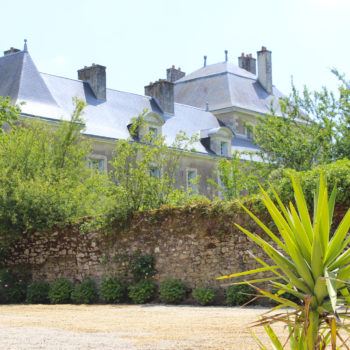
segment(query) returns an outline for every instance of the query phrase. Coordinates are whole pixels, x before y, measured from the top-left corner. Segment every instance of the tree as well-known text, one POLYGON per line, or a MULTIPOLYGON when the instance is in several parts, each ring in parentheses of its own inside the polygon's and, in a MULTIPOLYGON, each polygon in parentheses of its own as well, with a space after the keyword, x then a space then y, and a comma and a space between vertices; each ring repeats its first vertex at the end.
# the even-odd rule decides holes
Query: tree
POLYGON ((219 183, 211 178, 210 184, 216 188, 225 200, 229 200, 236 199, 242 196, 252 195, 258 192, 259 188, 259 183, 264 183, 267 179, 274 166, 273 164, 261 161, 256 155, 251 153, 233 152, 231 159, 222 159, 218 161, 218 169, 219 183))
POLYGON ((55 226, 61 226, 78 223, 87 217, 100 217, 112 202, 112 184, 107 175, 101 174, 88 168, 86 162, 91 150, 90 143, 80 134, 84 126, 81 116, 84 106, 83 102, 76 100, 76 107, 70 121, 61 121, 54 125, 42 121, 22 120, 18 125, 14 125, 0 137, 0 233, 1 243, 5 246, 24 232, 30 233, 39 230, 50 230, 55 226))
POLYGON ((0 133, 3 133, 6 126, 12 126, 14 122, 15 122, 19 119, 20 113, 20 106, 12 104, 10 98, 0 96, 0 133))
POLYGON ((155 135, 151 132, 142 136, 142 139, 138 139, 138 132, 145 124, 145 116, 148 112, 145 111, 134 119, 130 131, 132 137, 127 140, 120 140, 116 141, 115 155, 111 163, 113 170, 113 178, 117 185, 118 205, 116 209, 120 215, 125 217, 132 212, 142 210, 158 208, 163 204, 176 201, 188 194, 183 191, 176 188, 176 179, 180 157, 182 156, 184 151, 189 150, 190 146, 194 140, 187 137, 183 134, 178 135, 173 145, 169 148, 166 144, 163 136, 159 135, 155 135))
POLYGON ((259 118, 258 123, 254 131, 254 138, 255 142, 261 149, 262 155, 266 160, 275 163, 278 167, 291 168, 297 170, 306 170, 311 168, 315 165, 329 162, 333 160, 335 156, 334 142, 336 138, 339 125, 338 115, 339 111, 339 104, 333 93, 330 92, 325 88, 318 92, 311 92, 305 87, 302 95, 292 85, 292 94, 287 98, 280 99, 280 104, 281 116, 277 115, 274 111, 267 115, 259 118))

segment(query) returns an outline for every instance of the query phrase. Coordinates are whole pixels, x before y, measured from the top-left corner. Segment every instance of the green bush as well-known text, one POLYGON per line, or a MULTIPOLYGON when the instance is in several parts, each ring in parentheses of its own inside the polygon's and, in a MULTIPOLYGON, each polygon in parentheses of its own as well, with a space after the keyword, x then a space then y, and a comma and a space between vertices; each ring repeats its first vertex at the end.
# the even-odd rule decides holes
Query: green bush
POLYGON ((50 286, 48 282, 42 281, 35 281, 28 285, 26 298, 26 302, 32 304, 45 304, 49 302, 49 292, 50 286))
POLYGON ((193 297, 197 302, 198 303, 203 306, 212 304, 215 298, 215 291, 211 288, 197 288, 193 290, 192 295, 193 297))
POLYGON ((118 279, 114 277, 106 277, 108 278, 104 278, 101 284, 100 289, 100 295, 103 301, 107 302, 108 303, 120 303, 124 301, 126 297, 127 289, 125 284, 123 283, 118 279))
POLYGON ((160 298, 162 302, 172 304, 177 304, 181 302, 185 299, 186 293, 186 288, 184 284, 181 280, 175 279, 167 279, 160 284, 160 298))
POLYGON ((238 306, 243 305, 252 299, 254 294, 255 294, 255 290, 251 287, 243 284, 244 285, 233 285, 228 287, 226 291, 226 304, 230 306, 238 306))
POLYGON ((318 184, 320 173, 324 173, 329 187, 330 192, 335 184, 338 190, 337 195, 337 203, 348 207, 350 204, 350 197, 349 193, 350 183, 350 160, 344 159, 329 164, 321 165, 307 171, 296 172, 295 170, 287 169, 279 169, 272 172, 269 178, 269 181, 281 198, 282 202, 287 202, 294 199, 292 184, 290 178, 292 175, 299 178, 309 205, 313 206, 313 197, 314 191, 318 184))
POLYGON ((20 303, 25 301, 27 284, 26 279, 24 275, 19 273, 16 273, 8 269, 2 269, 0 272, 0 304, 16 303, 20 303))
POLYGON ((71 298, 74 303, 79 304, 91 304, 97 301, 98 297, 96 284, 92 279, 88 278, 86 278, 80 283, 76 284, 71 294, 71 298))
POLYGON ((142 304, 146 303, 150 301, 154 298, 156 291, 156 285, 153 281, 149 280, 145 280, 141 281, 136 284, 129 287, 128 297, 131 299, 133 303, 138 304, 142 304))
POLYGON ((59 278, 50 285, 49 294, 49 299, 52 304, 62 304, 71 302, 71 294, 73 290, 73 284, 68 280, 64 278, 59 278))
POLYGON ((148 254, 144 255, 136 254, 132 260, 131 263, 131 271, 134 277, 135 281, 139 281, 142 280, 147 279, 155 275, 156 271, 154 265, 155 265, 155 261, 154 256, 148 254))

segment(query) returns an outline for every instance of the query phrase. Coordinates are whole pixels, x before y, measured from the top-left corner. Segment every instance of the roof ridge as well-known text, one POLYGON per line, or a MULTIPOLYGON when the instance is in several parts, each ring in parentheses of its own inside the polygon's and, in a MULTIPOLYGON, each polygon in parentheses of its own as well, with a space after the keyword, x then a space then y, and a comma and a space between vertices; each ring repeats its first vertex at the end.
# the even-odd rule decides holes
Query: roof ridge
MULTIPOLYGON (((43 72, 38 72, 41 74, 47 75, 63 79, 65 79, 73 81, 80 83, 84 83, 84 81, 83 80, 75 79, 58 75, 56 74, 47 73, 43 72)), ((136 93, 127 91, 124 91, 112 88, 107 87, 106 89, 112 91, 120 92, 123 93, 130 94, 146 98, 150 100, 152 97, 136 93)))

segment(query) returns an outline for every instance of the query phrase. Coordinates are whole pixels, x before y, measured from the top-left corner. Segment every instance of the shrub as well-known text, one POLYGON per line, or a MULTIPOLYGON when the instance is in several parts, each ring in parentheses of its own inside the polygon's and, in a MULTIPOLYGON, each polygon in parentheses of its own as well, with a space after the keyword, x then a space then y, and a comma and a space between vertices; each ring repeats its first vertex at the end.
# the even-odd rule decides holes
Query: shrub
POLYGON ((215 292, 213 289, 209 288, 197 288, 193 290, 192 295, 195 300, 201 305, 208 305, 213 303, 215 296, 215 292))
POLYGON ((8 269, 0 270, 0 303, 20 303, 25 301, 27 283, 26 282, 25 276, 20 276, 23 274, 17 274, 12 271, 8 269))
POLYGON ((155 267, 154 269, 155 261, 154 256, 150 255, 142 255, 139 254, 135 255, 131 263, 131 271, 134 277, 135 281, 138 281, 146 279, 151 277, 155 275, 155 267))
POLYGON ((49 292, 50 286, 48 282, 42 281, 37 281, 30 283, 27 289, 26 302, 29 303, 34 304, 38 303, 40 304, 44 304, 49 302, 49 292))
POLYGON ((255 291, 252 287, 242 284, 244 285, 233 285, 228 287, 226 291, 226 304, 230 306, 238 306, 243 305, 249 301, 253 298, 252 293, 253 295, 255 291))
POLYGON ((74 303, 81 304, 91 304, 97 301, 98 297, 96 284, 92 279, 88 278, 86 278, 80 283, 76 285, 75 286, 71 294, 71 298, 74 303))
POLYGON ((132 302, 136 304, 141 304, 146 303, 150 301, 154 298, 156 290, 156 285, 153 281, 149 280, 143 280, 134 285, 130 286, 128 295, 132 302))
POLYGON ((59 278, 50 285, 49 294, 49 299, 52 304, 60 304, 69 303, 71 300, 71 294, 73 290, 73 284, 68 280, 64 278, 59 278))
POLYGON ((162 302, 172 304, 177 304, 184 300, 186 295, 186 288, 184 284, 181 280, 173 279, 168 279, 164 281, 163 281, 160 286, 160 298, 162 302))
POLYGON ((105 302, 110 303, 119 303, 125 300, 126 296, 127 289, 125 285, 121 281, 114 277, 107 277, 102 281, 100 289, 100 293, 101 297, 105 302))

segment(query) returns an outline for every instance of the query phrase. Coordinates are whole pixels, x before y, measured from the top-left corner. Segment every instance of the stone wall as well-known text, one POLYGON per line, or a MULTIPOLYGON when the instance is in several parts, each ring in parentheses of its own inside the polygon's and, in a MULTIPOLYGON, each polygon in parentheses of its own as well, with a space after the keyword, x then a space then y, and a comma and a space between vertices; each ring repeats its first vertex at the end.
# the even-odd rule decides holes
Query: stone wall
POLYGON ((37 233, 29 236, 24 236, 12 250, 6 265, 23 265, 30 268, 34 280, 45 279, 50 281, 62 276, 75 280, 80 280, 86 276, 91 276, 98 281, 105 275, 113 274, 128 278, 128 266, 131 258, 137 251, 154 255, 156 262, 156 280, 160 281, 169 277, 179 278, 185 281, 189 287, 209 285, 218 287, 223 284, 216 281, 215 277, 255 267, 254 261, 248 253, 248 249, 260 257, 262 253, 234 226, 235 222, 251 229, 255 229, 251 221, 241 212, 237 210, 226 210, 224 214, 212 207, 204 206, 195 208, 159 210, 149 213, 139 214, 134 217, 127 229, 119 230, 110 234, 96 233, 81 234, 76 228, 61 230, 48 234, 37 233))

